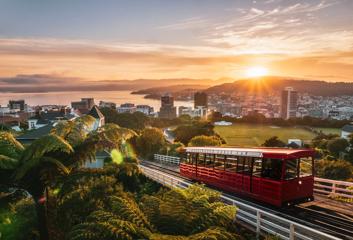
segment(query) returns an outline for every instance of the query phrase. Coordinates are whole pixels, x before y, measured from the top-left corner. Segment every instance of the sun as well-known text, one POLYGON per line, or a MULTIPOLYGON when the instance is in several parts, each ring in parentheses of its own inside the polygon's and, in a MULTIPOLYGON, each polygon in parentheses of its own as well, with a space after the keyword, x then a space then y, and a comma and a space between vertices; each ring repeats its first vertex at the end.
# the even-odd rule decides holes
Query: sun
POLYGON ((252 66, 254 67, 250 67, 246 69, 246 71, 245 75, 248 77, 260 77, 268 75, 268 69, 264 67, 260 66, 252 66))

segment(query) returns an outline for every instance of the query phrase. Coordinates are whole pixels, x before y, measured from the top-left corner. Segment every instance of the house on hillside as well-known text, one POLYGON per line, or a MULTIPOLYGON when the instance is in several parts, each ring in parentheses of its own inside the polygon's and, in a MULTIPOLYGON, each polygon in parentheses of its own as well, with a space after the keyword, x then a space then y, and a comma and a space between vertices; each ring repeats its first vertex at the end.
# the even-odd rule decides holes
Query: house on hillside
MULTIPOLYGON (((55 121, 51 122, 47 122, 49 123, 37 129, 33 129, 30 131, 15 138, 18 140, 18 141, 25 145, 29 145, 30 144, 34 141, 46 135, 50 134, 51 130, 54 128, 58 121, 55 121)), ((96 157, 94 161, 89 161, 88 159, 82 167, 87 168, 102 168, 104 165, 104 160, 108 157, 110 156, 109 152, 103 151, 96 153, 96 157)), ((91 131, 95 130, 104 125, 105 121, 104 120, 104 116, 100 111, 97 106, 93 106, 89 113, 88 114, 95 118, 95 121, 91 131)))
POLYGON ((341 138, 347 139, 348 140, 350 135, 353 134, 353 124, 348 124, 344 126, 343 126, 341 130, 341 138))
POLYGON ((62 108, 57 110, 43 111, 38 111, 36 115, 28 119, 28 130, 31 130, 40 128, 57 122, 61 120, 72 120, 76 118, 76 116, 70 113, 68 109, 64 108, 62 108))
POLYGON ((95 104, 91 109, 88 114, 89 115, 95 118, 96 119, 94 124, 93 129, 94 130, 98 129, 98 128, 103 126, 105 123, 105 118, 101 111, 99 109, 95 104))

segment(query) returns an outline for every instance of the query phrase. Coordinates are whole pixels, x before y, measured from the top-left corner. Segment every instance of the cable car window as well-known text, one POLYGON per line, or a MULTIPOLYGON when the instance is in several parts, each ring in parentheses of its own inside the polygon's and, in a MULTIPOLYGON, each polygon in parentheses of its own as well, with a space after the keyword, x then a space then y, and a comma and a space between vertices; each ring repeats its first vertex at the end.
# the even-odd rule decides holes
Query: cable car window
POLYGON ((239 157, 237 169, 237 172, 249 175, 251 175, 252 162, 252 158, 250 157, 239 157))
POLYGON ((225 167, 226 171, 235 172, 236 172, 237 168, 238 157, 236 156, 226 156, 226 165, 225 167))
POLYGON ((282 160, 278 159, 274 159, 264 158, 262 160, 262 164, 261 177, 276 180, 280 180, 282 175, 282 160))
POLYGON ((198 154, 198 158, 197 165, 200 166, 204 166, 205 164, 205 155, 207 154, 200 153, 198 154))
POLYGON ((298 177, 298 166, 299 160, 297 159, 288 159, 286 162, 285 179, 287 180, 294 179, 298 177))
POLYGON ((311 176, 313 175, 313 162, 311 157, 307 157, 305 158, 300 158, 300 177, 311 176))
POLYGON ((191 156, 191 160, 193 165, 196 165, 197 157, 198 154, 197 153, 193 153, 191 156))
POLYGON ((182 162, 183 162, 187 164, 192 164, 192 160, 191 155, 192 154, 188 153, 182 157, 182 162))
POLYGON ((253 176, 260 177, 261 177, 262 169, 262 159, 260 158, 253 158, 253 176))
POLYGON ((213 167, 214 165, 214 155, 212 154, 206 154, 205 159, 206 157, 205 162, 205 166, 208 167, 213 167))
POLYGON ((224 170, 225 168, 225 156, 223 155, 216 155, 215 158, 214 167, 215 169, 224 170))

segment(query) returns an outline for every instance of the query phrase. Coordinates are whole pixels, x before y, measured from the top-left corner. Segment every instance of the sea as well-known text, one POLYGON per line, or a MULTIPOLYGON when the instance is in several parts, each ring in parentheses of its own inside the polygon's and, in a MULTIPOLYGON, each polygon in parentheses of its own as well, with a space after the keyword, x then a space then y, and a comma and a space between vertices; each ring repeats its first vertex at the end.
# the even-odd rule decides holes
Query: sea
MULTIPOLYGON (((91 97, 95 99, 95 103, 98 105, 100 101, 104 101, 113 102, 117 104, 117 106, 124 103, 133 103, 136 105, 144 104, 153 107, 155 111, 159 111, 161 105, 160 100, 150 99, 144 98, 144 95, 139 95, 131 94, 131 91, 84 91, 70 92, 64 91, 66 92, 56 92, 34 93, 0 93, 0 106, 4 107, 7 106, 9 100, 18 100, 23 99, 27 104, 31 106, 44 105, 66 105, 70 106, 71 101, 78 101, 83 98, 91 97)), ((175 101, 175 106, 179 107, 180 106, 193 107, 193 101, 175 101)))

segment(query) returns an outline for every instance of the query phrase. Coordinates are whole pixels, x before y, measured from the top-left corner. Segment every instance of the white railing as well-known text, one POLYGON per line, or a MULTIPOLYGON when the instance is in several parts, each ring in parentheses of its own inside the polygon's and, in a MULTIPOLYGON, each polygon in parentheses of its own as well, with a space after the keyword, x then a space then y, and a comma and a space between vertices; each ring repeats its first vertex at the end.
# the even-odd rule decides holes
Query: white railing
POLYGON ((316 176, 314 184, 314 192, 317 193, 331 196, 336 197, 341 197, 351 199, 353 200, 353 183, 349 182, 333 180, 328 179, 318 178, 316 176))
MULTIPOLYGON (((333 180, 315 177, 314 190, 315 193, 319 194, 328 195, 334 197, 341 197, 346 198, 353 199, 353 183, 349 182, 333 180)), ((175 157, 164 155, 155 154, 154 157, 155 160, 160 162, 161 163, 165 163, 179 165, 180 163, 180 159, 179 157, 175 157)))
MULTIPOLYGON (((257 236, 261 234, 268 234, 277 235, 279 238, 287 240, 301 239, 306 240, 327 240, 325 239, 339 240, 340 238, 335 237, 304 225, 291 221, 261 209, 243 203, 222 195, 222 200, 226 203, 237 207, 236 221, 245 224, 253 229, 257 236)), ((146 176, 155 181, 160 183, 165 186, 173 188, 173 187, 180 188, 187 188, 191 183, 183 179, 172 176, 157 170, 152 169, 145 166, 140 165, 141 170, 146 176)))
POLYGON ((179 165, 180 163, 180 158, 178 157, 168 156, 166 155, 154 154, 154 160, 159 162, 162 163, 172 164, 179 165))

